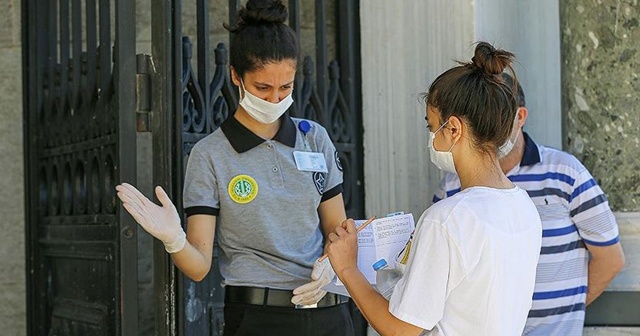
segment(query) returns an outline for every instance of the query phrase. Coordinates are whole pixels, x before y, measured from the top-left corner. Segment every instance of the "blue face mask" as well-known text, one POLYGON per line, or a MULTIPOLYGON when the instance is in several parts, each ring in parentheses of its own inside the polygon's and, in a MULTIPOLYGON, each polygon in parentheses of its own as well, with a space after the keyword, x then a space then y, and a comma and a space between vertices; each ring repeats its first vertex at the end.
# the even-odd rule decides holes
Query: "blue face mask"
POLYGON ((447 152, 439 151, 434 148, 434 140, 437 133, 444 128, 448 121, 444 123, 434 132, 429 131, 429 139, 428 143, 430 151, 430 158, 433 164, 441 170, 447 172, 457 174, 453 158, 451 151, 457 142, 456 140, 452 145, 447 152))

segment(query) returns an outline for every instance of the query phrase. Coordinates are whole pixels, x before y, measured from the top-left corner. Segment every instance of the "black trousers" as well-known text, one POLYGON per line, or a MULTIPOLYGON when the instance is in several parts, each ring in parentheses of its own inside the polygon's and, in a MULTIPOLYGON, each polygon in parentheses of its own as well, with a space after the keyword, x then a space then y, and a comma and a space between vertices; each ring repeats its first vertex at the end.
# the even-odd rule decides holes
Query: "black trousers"
POLYGON ((225 319, 224 336, 354 336, 354 326, 350 314, 349 303, 340 304, 335 306, 320 308, 302 309, 233 303, 225 303, 224 314, 225 319))

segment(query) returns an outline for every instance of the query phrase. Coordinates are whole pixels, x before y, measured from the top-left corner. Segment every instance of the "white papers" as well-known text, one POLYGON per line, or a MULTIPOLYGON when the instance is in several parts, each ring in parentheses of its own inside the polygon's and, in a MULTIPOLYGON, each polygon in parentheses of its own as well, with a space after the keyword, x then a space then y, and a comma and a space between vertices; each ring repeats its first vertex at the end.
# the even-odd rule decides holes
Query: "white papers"
MULTIPOLYGON (((389 217, 379 218, 375 220, 368 226, 358 233, 358 267, 363 274, 371 284, 375 285, 376 281, 376 274, 372 267, 373 263, 381 259, 386 259, 391 268, 393 267, 394 261, 398 255, 404 248, 415 228, 415 222, 412 214, 402 214, 389 217)), ((323 288, 327 291, 344 295, 348 295, 346 289, 337 277, 331 283, 323 288)), ((366 220, 357 220, 356 226, 361 225, 366 220)))

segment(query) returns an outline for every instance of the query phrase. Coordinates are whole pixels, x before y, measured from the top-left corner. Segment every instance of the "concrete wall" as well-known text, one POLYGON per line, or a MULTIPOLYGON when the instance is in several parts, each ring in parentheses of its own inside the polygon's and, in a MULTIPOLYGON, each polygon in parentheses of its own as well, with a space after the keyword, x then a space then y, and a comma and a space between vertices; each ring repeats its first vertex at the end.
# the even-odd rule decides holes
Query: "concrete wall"
POLYGON ((363 110, 365 164, 365 207, 368 214, 382 214, 400 210, 414 213, 417 218, 429 204, 441 173, 431 164, 426 146, 427 137, 424 108, 419 96, 440 73, 455 65, 454 60, 469 60, 473 54, 474 41, 485 40, 501 48, 513 51, 517 57, 516 71, 527 93, 527 105, 532 110, 525 129, 541 143, 557 147, 561 146, 560 57, 558 0, 528 1, 492 0, 419 1, 396 1, 373 0, 361 3, 363 110))
POLYGON ((515 69, 519 80, 526 94, 526 101, 529 113, 525 129, 538 143, 558 148, 562 146, 561 114, 560 67, 559 5, 557 0, 517 1, 509 0, 477 0, 475 8, 476 28, 475 32, 476 40, 485 40, 515 53, 516 57, 515 69))
POLYGON ((623 327, 585 327, 583 336, 636 336, 640 335, 640 331, 636 328, 630 327, 625 328, 623 327))
POLYGON ((0 271, 0 328, 2 335, 26 335, 26 305, 24 225, 23 144, 22 118, 21 43, 20 0, 6 0, 0 2, 0 12, 4 13, 0 28, 0 98, 0 219, 0 271))
POLYGON ((412 212, 417 219, 430 203, 434 191, 440 178, 440 172, 431 164, 427 147, 427 133, 425 117, 425 107, 420 96, 435 77, 453 65, 455 59, 470 59, 472 52, 474 14, 471 0, 434 1, 410 0, 368 0, 360 5, 362 72, 362 93, 364 140, 365 208, 367 216, 399 211, 412 212))

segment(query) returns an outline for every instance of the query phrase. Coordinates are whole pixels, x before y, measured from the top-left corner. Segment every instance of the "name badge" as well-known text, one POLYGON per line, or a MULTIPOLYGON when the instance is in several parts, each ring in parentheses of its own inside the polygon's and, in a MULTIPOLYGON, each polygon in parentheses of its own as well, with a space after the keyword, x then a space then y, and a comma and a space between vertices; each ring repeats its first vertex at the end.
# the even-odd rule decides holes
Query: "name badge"
POLYGON ((328 169, 324 155, 321 153, 314 152, 294 151, 294 158, 296 163, 297 169, 302 171, 319 172, 327 173, 328 169))

